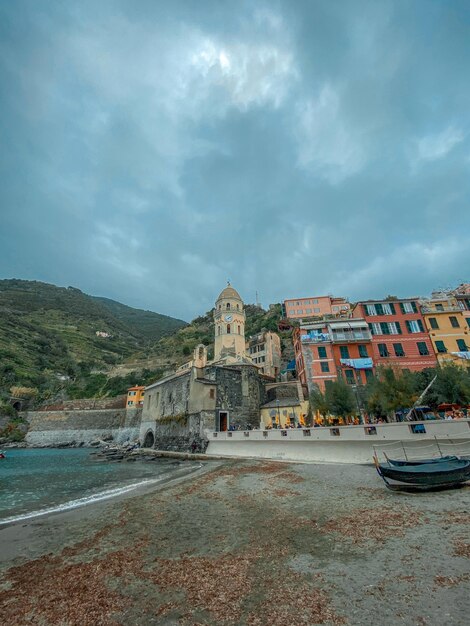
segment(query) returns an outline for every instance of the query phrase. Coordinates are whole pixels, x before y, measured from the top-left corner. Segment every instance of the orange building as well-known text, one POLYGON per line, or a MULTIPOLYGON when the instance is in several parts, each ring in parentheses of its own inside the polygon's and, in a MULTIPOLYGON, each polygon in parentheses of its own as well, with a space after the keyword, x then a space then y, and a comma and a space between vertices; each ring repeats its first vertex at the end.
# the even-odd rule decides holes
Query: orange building
POLYGON ((283 317, 290 319, 306 319, 314 317, 322 317, 326 315, 340 315, 348 314, 351 308, 349 303, 346 299, 341 297, 337 298, 330 296, 320 296, 316 297, 297 298, 285 300, 283 304, 283 317))
POLYGON ((135 386, 128 389, 127 396, 127 405, 126 403, 127 408, 138 408, 143 407, 143 403, 145 392, 145 386, 135 386))
POLYGON ((374 363, 372 357, 371 333, 365 320, 357 319, 343 319, 341 320, 325 320, 318 322, 302 324, 299 328, 294 329, 294 345, 297 374, 300 381, 308 386, 310 392, 316 386, 323 392, 328 381, 334 381, 341 377, 350 385, 363 385, 373 373, 374 363))

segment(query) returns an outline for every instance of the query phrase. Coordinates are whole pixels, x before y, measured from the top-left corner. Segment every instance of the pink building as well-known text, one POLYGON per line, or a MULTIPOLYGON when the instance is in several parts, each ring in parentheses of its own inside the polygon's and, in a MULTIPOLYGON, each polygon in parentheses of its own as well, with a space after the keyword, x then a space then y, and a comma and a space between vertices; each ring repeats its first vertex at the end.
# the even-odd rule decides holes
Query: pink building
POLYGON ((314 317, 322 317, 326 315, 343 315, 349 313, 351 307, 348 301, 344 298, 336 298, 332 296, 319 296, 315 297, 297 298, 285 300, 283 304, 283 314, 285 318, 292 319, 306 319, 314 317))

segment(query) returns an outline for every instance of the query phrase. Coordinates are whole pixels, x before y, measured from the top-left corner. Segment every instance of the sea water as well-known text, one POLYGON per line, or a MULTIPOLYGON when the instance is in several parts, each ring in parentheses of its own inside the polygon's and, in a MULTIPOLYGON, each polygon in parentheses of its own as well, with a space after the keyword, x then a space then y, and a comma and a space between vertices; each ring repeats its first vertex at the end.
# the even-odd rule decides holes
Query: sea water
POLYGON ((178 462, 164 460, 127 462, 95 461, 90 455, 91 449, 6 449, 6 459, 0 459, 0 524, 27 519, 46 513, 70 509, 115 496, 132 490, 139 486, 157 483, 166 475, 177 468, 178 462))

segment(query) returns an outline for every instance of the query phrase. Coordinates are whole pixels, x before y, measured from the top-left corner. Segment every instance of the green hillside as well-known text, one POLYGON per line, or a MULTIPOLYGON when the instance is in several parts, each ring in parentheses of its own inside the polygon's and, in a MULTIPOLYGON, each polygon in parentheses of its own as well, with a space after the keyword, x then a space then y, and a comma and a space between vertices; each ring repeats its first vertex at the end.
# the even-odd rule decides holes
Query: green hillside
POLYGON ((110 300, 105 301, 87 295, 74 287, 62 288, 40 282, 11 279, 13 280, 0 280, 0 394, 7 395, 11 386, 16 385, 34 387, 46 396, 55 391, 60 381, 61 388, 87 378, 94 371, 104 370, 130 357, 135 353, 143 350, 150 340, 156 341, 175 328, 180 328, 184 322, 146 311, 135 310, 110 300), (96 332, 107 333, 107 337, 96 336, 96 332))
POLYGON ((123 323, 127 328, 132 330, 139 335, 151 341, 155 341, 166 335, 172 334, 179 329, 187 325, 187 322, 161 314, 145 310, 136 309, 107 298, 101 297, 91 297, 96 301, 108 309, 114 317, 123 323))

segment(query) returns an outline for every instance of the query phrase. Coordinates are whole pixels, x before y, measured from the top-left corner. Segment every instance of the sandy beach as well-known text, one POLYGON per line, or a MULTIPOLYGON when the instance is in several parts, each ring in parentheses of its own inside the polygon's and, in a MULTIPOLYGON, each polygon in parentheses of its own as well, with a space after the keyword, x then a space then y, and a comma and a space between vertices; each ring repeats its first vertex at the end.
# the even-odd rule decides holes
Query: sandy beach
POLYGON ((32 624, 47 626, 244 624, 252 626, 415 624, 419 626, 467 624, 470 607, 470 487, 430 494, 406 495, 388 492, 371 466, 294 464, 248 461, 217 461, 205 463, 199 471, 123 498, 0 528, 0 623, 13 625, 32 624))

